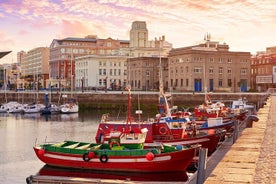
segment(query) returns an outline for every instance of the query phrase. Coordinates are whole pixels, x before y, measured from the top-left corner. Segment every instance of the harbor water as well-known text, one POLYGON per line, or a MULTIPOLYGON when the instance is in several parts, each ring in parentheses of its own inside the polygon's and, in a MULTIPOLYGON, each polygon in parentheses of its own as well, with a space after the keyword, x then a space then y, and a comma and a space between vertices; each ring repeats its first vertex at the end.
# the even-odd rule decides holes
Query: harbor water
POLYGON ((27 183, 26 179, 31 176, 43 175, 52 176, 91 178, 103 179, 135 181, 186 181, 187 177, 186 173, 167 173, 169 174, 159 173, 151 174, 133 173, 129 174, 125 173, 118 173, 95 171, 87 171, 72 169, 61 169, 49 167, 39 160, 36 156, 33 149, 33 145, 48 142, 61 142, 65 140, 70 140, 88 142, 95 142, 95 136, 102 113, 92 111, 88 113, 64 114, 60 114, 45 116, 38 114, 0 114, 0 138, 1 142, 0 151, 0 183, 7 184, 16 184, 27 183))
POLYGON ((36 144, 47 142, 57 142, 65 140, 88 141, 94 141, 94 137, 100 117, 97 113, 81 114, 75 113, 77 114, 59 114, 47 116, 42 116, 39 114, 0 114, 0 138, 1 142, 0 151, 0 183, 9 184, 26 183, 26 177, 36 174, 44 165, 36 156, 32 147, 36 144))

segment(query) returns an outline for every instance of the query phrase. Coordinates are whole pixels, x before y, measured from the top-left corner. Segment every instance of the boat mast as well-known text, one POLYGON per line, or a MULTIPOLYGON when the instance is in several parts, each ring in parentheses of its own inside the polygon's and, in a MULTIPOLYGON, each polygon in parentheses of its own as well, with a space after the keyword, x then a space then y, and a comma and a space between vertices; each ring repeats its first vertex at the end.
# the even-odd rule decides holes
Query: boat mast
MULTIPOLYGON (((162 67, 161 50, 161 40, 159 37, 159 93, 160 91, 159 100, 159 104, 162 105, 161 103, 164 103, 162 102, 164 99, 165 103, 165 109, 164 109, 168 117, 171 117, 171 114, 167 99, 165 94, 164 93, 163 78, 162 71, 162 67)), ((163 107, 159 107, 159 110, 160 112, 161 110, 160 108, 161 108, 163 107)))

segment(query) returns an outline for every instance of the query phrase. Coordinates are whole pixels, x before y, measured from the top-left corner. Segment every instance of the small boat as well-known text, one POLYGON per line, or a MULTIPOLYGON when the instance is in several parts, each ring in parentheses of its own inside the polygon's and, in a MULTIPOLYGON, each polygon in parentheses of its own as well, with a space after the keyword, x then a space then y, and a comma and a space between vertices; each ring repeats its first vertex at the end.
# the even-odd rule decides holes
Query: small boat
POLYGON ((34 103, 33 104, 29 104, 25 106, 24 105, 23 112, 26 113, 39 113, 41 109, 45 108, 45 105, 44 104, 34 103))
POLYGON ((49 104, 47 107, 46 105, 44 109, 43 107, 40 111, 40 113, 41 115, 46 114, 55 114, 60 113, 60 107, 56 106, 58 105, 53 104, 49 104))
POLYGON ((57 167, 68 168, 86 169, 106 171, 142 172, 162 172, 185 171, 186 169, 192 161, 199 146, 192 146, 188 147, 178 146, 163 145, 157 148, 143 149, 143 141, 147 132, 143 128, 140 133, 136 131, 120 134, 118 140, 118 134, 114 133, 114 136, 111 136, 109 140, 109 144, 103 144, 69 141, 65 141, 58 143, 47 143, 36 146, 34 146, 34 150, 37 156, 40 160, 48 165, 57 167))
POLYGON ((61 113, 77 113, 79 110, 79 106, 77 102, 75 102, 72 98, 69 102, 64 104, 60 106, 60 109, 61 113))
POLYGON ((49 96, 49 95, 47 92, 45 95, 45 107, 41 109, 39 110, 41 111, 39 111, 41 115, 45 115, 49 114, 47 115, 51 114, 60 113, 60 107, 57 106, 57 105, 50 103, 49 96))
POLYGON ((240 114, 246 112, 247 112, 249 116, 250 115, 255 113, 256 109, 255 105, 249 104, 248 104, 246 99, 243 99, 241 98, 237 100, 233 100, 231 106, 232 113, 236 114, 240 114))
POLYGON ((8 109, 7 105, 5 104, 1 104, 0 107, 0 113, 7 113, 8 109))
POLYGON ((13 101, 9 102, 7 104, 8 111, 6 112, 11 113, 22 113, 24 109, 25 104, 21 104, 17 102, 13 101))

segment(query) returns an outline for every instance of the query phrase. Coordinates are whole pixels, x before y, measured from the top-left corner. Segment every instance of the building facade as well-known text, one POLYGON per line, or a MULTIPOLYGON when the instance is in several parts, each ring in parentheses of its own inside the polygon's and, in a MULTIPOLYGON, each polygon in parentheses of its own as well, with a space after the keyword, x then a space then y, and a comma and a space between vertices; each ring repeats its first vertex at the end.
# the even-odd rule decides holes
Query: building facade
POLYGON ((95 35, 90 35, 84 38, 67 38, 59 40, 56 39, 52 41, 50 48, 50 73, 51 83, 58 84, 64 84, 58 87, 69 88, 76 85, 76 84, 70 84, 75 81, 75 58, 87 55, 99 55, 103 56, 114 55, 125 55, 129 53, 129 41, 121 40, 115 40, 111 38, 104 39, 100 39, 95 35))
POLYGON ((138 57, 136 58, 129 58, 127 62, 127 74, 128 84, 130 84, 133 90, 154 91, 159 90, 159 87, 161 78, 163 83, 165 91, 168 87, 168 80, 167 82, 168 76, 168 58, 162 57, 138 57))
POLYGON ((89 89, 100 89, 121 90, 126 84, 126 64, 127 56, 108 56, 92 55, 89 55, 76 58, 75 66, 76 78, 76 88, 84 90, 89 89))
POLYGON ((17 84, 18 88, 23 89, 30 89, 45 88, 46 86, 46 81, 49 77, 49 48, 47 47, 39 47, 31 50, 25 53, 21 52, 20 53, 21 58, 20 69, 21 67, 20 75, 18 79, 18 83, 17 84))
POLYGON ((187 47, 172 49, 168 57, 168 75, 169 87, 172 90, 181 91, 208 92, 212 91, 231 92, 244 92, 250 89, 250 58, 251 54, 248 52, 229 52, 229 46, 225 44, 221 44, 210 40, 210 34, 205 39, 205 43, 187 47))
POLYGON ((260 92, 267 91, 268 88, 276 88, 276 46, 274 47, 270 47, 266 48, 266 52, 259 52, 251 58, 251 74, 252 88, 260 92))

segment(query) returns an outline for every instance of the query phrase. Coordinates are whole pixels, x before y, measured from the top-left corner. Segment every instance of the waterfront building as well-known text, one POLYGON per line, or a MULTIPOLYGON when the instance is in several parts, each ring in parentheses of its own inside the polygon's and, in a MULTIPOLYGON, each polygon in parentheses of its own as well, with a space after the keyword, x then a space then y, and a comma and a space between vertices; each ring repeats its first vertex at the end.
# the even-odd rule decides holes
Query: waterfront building
POLYGON ((166 57, 137 57, 135 58, 129 58, 127 62, 128 70, 127 68, 128 73, 128 77, 129 83, 132 87, 133 91, 134 90, 153 91, 152 90, 158 91, 160 82, 159 79, 162 78, 165 91, 168 87, 168 80, 167 82, 168 76, 168 58, 166 57), (161 71, 162 73, 159 72, 161 71))
POLYGON ((251 74, 252 88, 260 92, 267 91, 268 88, 276 88, 276 46, 272 47, 267 47, 265 52, 259 52, 251 58, 251 74))
POLYGON ((130 33, 130 54, 127 63, 127 83, 131 86, 133 90, 142 90, 146 91, 151 90, 159 90, 159 76, 160 62, 162 67, 161 68, 163 75, 163 82, 165 89, 167 84, 167 57, 169 52, 172 48, 172 44, 166 41, 164 36, 157 39, 152 40, 148 40, 148 31, 146 26, 146 22, 142 21, 134 21, 131 28, 130 33))
POLYGON ((49 83, 53 84, 59 88, 65 88, 69 89, 76 86, 75 82, 75 58, 88 55, 98 55, 102 56, 111 55, 124 55, 129 54, 129 41, 125 40, 116 40, 111 38, 103 39, 98 38, 96 35, 89 35, 84 38, 76 38, 54 39, 50 46, 50 62, 49 60, 50 68, 50 79, 49 83))
POLYGON ((17 84, 17 88, 20 89, 31 89, 46 88, 46 81, 49 77, 49 47, 39 47, 31 50, 27 52, 19 52, 21 53, 17 55, 20 56, 20 77, 19 74, 19 70, 17 73, 18 79, 17 84))
POLYGON ((211 37, 208 33, 205 37, 205 42, 197 45, 179 48, 175 48, 171 50, 168 56, 168 75, 169 87, 171 90, 182 91, 205 92, 215 91, 226 92, 244 92, 250 89, 250 59, 251 55, 250 52, 237 52, 229 51, 229 47, 226 43, 221 44, 215 41, 211 41, 211 37))
POLYGON ((113 55, 106 56, 96 55, 85 55, 87 56, 77 57, 75 60, 76 87, 81 90, 92 89, 96 89, 94 90, 100 89, 121 90, 126 84, 126 64, 127 56, 113 55))

